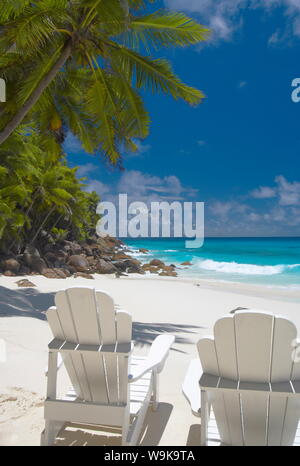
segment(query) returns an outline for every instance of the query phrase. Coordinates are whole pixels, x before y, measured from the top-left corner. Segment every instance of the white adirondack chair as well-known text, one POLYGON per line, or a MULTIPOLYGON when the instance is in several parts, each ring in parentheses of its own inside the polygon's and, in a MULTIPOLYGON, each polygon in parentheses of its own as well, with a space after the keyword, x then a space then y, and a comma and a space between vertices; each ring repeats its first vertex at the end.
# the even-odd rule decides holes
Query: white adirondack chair
POLYGON ((297 359, 300 342, 296 340, 297 332, 295 325, 286 318, 265 312, 252 310, 237 312, 219 319, 214 326, 214 337, 201 338, 198 343, 199 358, 190 363, 183 385, 183 393, 191 404, 192 412, 197 416, 201 416, 201 445, 215 445, 218 440, 221 444, 238 445, 271 445, 275 446, 299 444, 299 434, 298 425, 300 417, 300 364, 297 359))
POLYGON ((45 403, 45 429, 42 434, 41 442, 44 446, 53 444, 58 433, 66 422, 83 424, 119 427, 122 431, 122 445, 132 445, 137 444, 149 403, 156 410, 158 402, 158 375, 162 370, 175 337, 169 335, 159 336, 154 340, 147 358, 132 357, 133 344, 131 340, 132 336, 132 322, 131 315, 123 311, 115 311, 113 299, 105 292, 86 287, 74 288, 58 291, 55 297, 56 307, 51 307, 46 313, 54 338, 49 345, 47 396, 45 403), (73 387, 62 399, 57 399, 57 371, 63 362, 73 387))

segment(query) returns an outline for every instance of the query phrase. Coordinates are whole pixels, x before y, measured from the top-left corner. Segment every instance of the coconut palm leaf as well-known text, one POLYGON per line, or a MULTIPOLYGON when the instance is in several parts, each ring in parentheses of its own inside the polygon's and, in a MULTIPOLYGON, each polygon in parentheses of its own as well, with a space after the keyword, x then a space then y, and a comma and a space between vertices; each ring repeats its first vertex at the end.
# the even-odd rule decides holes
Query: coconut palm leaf
POLYGON ((46 136, 48 149, 52 146, 56 154, 60 153, 57 144, 62 144, 66 133, 70 131, 79 138, 85 150, 104 154, 112 163, 116 164, 124 147, 135 148, 134 139, 146 137, 149 130, 150 119, 138 90, 147 89, 153 92, 159 91, 170 95, 176 99, 182 99, 192 105, 199 104, 204 96, 200 91, 184 83, 176 75, 167 61, 153 56, 152 49, 157 49, 161 46, 185 46, 206 40, 208 30, 183 14, 162 10, 142 16, 141 11, 152 0, 40 0, 36 2, 13 0, 3 0, 0 16, 0 73, 7 79, 8 101, 5 105, 5 113, 0 105, 0 145, 4 142, 22 122, 30 126, 34 123, 35 129, 46 136), (146 50, 149 56, 145 56, 140 52, 146 50))
POLYGON ((145 88, 150 90, 153 92, 161 91, 171 95, 176 99, 181 98, 193 105, 198 104, 204 96, 201 91, 187 85, 182 82, 179 77, 174 74, 168 61, 163 59, 151 59, 142 55, 123 46, 119 46, 117 53, 112 53, 112 61, 118 63, 120 68, 123 68, 135 81, 136 86, 139 88, 145 88))
POLYGON ((130 30, 126 34, 125 39, 128 46, 134 49, 139 49, 139 41, 149 49, 152 45, 156 48, 163 46, 186 46, 192 44, 196 44, 207 39, 209 34, 209 30, 184 14, 171 11, 159 10, 152 14, 135 18, 130 22, 130 30))

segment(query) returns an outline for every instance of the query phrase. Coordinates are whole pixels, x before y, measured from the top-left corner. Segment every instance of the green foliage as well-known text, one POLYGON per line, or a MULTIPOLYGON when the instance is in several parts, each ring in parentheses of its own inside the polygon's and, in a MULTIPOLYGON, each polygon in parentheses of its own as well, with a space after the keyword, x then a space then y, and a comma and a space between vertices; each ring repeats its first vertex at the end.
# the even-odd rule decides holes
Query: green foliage
POLYGON ((54 227, 53 229, 52 227, 51 233, 53 240, 53 242, 58 242, 64 240, 68 237, 69 233, 68 231, 61 228, 58 228, 54 227))
POLYGON ((169 94, 176 99, 182 99, 192 105, 198 104, 204 96, 201 92, 185 84, 175 75, 168 61, 151 56, 151 50, 173 46, 182 47, 205 40, 209 30, 181 13, 159 10, 149 15, 142 15, 143 9, 151 0, 41 0, 34 2, 24 0, 2 0, 0 12, 0 75, 8 81, 8 101, 0 107, 1 120, 0 132, 6 127, 26 104, 35 91, 39 94, 38 102, 28 108, 24 123, 28 124, 34 121, 37 128, 55 148, 55 142, 61 144, 68 129, 79 138, 85 150, 90 153, 102 152, 113 165, 119 162, 121 148, 126 147, 134 148, 134 139, 147 137, 150 120, 139 92, 143 89, 169 94), (72 49, 63 66, 56 70, 55 64, 69 45, 72 49), (43 80, 52 72, 50 84, 43 86, 43 80))
POLYGON ((44 231, 48 234, 47 240, 57 241, 63 239, 84 240, 94 233, 96 224, 99 217, 96 213, 96 207, 99 201, 97 194, 84 191, 84 185, 76 176, 76 168, 68 168, 63 153, 55 154, 47 149, 47 143, 41 135, 34 131, 23 128, 23 129, 14 133, 0 148, 0 248, 4 251, 11 249, 15 251, 20 251, 29 243, 38 243, 42 241, 44 231))

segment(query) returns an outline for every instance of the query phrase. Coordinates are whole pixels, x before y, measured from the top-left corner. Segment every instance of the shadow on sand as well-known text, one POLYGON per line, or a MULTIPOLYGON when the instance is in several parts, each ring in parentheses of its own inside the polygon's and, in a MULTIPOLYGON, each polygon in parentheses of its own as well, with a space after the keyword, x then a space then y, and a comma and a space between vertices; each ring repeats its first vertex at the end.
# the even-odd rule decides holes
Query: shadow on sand
POLYGON ((199 419, 199 424, 195 424, 191 425, 189 430, 187 439, 186 446, 199 446, 201 442, 201 428, 200 421, 199 419))
POLYGON ((36 288, 31 288, 12 290, 6 287, 0 286, 0 317, 15 317, 13 316, 32 317, 42 320, 46 320, 45 312, 50 306, 54 305, 54 297, 55 293, 40 293, 36 288))
POLYGON ((150 345, 153 341, 158 335, 165 334, 169 333, 175 336, 175 342, 179 344, 191 344, 194 342, 188 338, 176 335, 176 334, 181 333, 194 334, 198 334, 198 329, 202 327, 193 325, 189 325, 166 323, 151 323, 133 322, 133 331, 132 336, 136 346, 150 345))
MULTIPOLYGON (((55 292, 43 293, 34 288, 12 290, 0 285, 0 317, 13 317, 15 316, 36 318, 42 320, 46 320, 45 312, 49 307, 54 305, 54 300, 55 292)), ((166 323, 151 323, 133 322, 133 331, 132 336, 135 343, 138 346, 150 345, 156 337, 161 334, 174 334, 176 337, 176 343, 181 344, 188 344, 193 342, 190 339, 177 335, 182 333, 193 334, 197 334, 200 327, 189 325, 166 323)))
MULTIPOLYGON (((74 424, 70 425, 66 425, 64 429, 61 430, 55 444, 59 446, 111 446, 122 446, 122 440, 120 431, 112 429, 106 428, 104 433, 104 428, 93 426, 89 431, 85 426, 74 424)), ((154 446, 158 445, 164 432, 173 409, 173 405, 166 403, 160 403, 157 411, 155 412, 148 410, 144 425, 143 431, 140 438, 139 445, 144 446, 154 446)))

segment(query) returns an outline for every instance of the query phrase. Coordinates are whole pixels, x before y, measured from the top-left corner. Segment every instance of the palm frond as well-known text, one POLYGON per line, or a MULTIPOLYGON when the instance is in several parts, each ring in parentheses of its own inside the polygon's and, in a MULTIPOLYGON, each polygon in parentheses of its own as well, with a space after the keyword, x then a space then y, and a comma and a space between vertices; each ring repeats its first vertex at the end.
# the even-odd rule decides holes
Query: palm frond
POLYGON ((13 19, 17 17, 27 8, 30 3, 30 0, 2 0, 1 4, 0 15, 0 25, 1 25, 7 22, 8 20, 13 19))
POLYGON ((94 22, 98 24, 103 32, 106 31, 111 33, 116 27, 119 32, 124 24, 125 12, 120 0, 86 0, 84 3, 85 16, 82 23, 82 27, 88 27, 94 22))
POLYGON ((120 157, 120 149, 124 145, 134 150, 134 138, 143 138, 148 135, 150 119, 139 93, 139 89, 148 89, 153 92, 159 91, 184 100, 192 105, 198 104, 204 96, 202 92, 182 82, 166 60, 143 56, 138 49, 149 50, 163 46, 184 46, 197 43, 207 38, 208 30, 182 13, 160 10, 155 13, 140 15, 140 10, 156 0, 41 0, 32 2, 28 0, 2 0, 3 7, 0 12, 0 68, 1 75, 7 80, 8 100, 1 108, 0 141, 4 141, 23 120, 30 132, 34 121, 34 130, 45 137, 44 149, 48 155, 52 152, 52 161, 60 155, 59 144, 63 144, 65 135, 69 130, 80 139, 84 149, 91 153, 102 151, 114 165, 120 157))
MULTIPOLYGON (((144 138, 149 134, 150 119, 149 114, 146 110, 144 105, 143 100, 136 90, 134 90, 129 79, 114 67, 114 71, 118 74, 111 76, 111 85, 119 94, 119 98, 120 102, 119 107, 122 111, 122 115, 118 115, 120 120, 124 117, 124 112, 126 112, 132 122, 131 128, 135 130, 129 134, 133 137, 144 138)), ((120 126, 124 125, 124 120, 120 126)))
POLYGON ((142 55, 123 46, 119 46, 118 50, 116 53, 112 52, 112 61, 118 61, 119 67, 123 68, 125 73, 129 73, 138 88, 144 88, 149 89, 153 92, 161 91, 172 96, 175 99, 181 98, 192 105, 198 104, 204 96, 202 92, 183 83, 177 75, 173 71, 168 61, 163 59, 151 59, 142 55))
POLYGON ((24 10, 23 14, 14 20, 5 24, 4 29, 5 35, 10 44, 15 45, 16 51, 25 52, 33 48, 36 49, 47 44, 50 40, 54 41, 55 35, 59 35, 56 18, 59 17, 62 24, 68 24, 70 21, 70 17, 66 11, 65 6, 61 5, 61 1, 66 2, 63 0, 51 0, 50 5, 49 2, 42 1, 38 3, 33 7, 28 7, 24 10))
POLYGON ((87 106, 89 113, 92 113, 95 117, 95 121, 97 121, 99 125, 98 129, 99 131, 99 141, 105 154, 106 154, 113 164, 115 164, 120 156, 115 144, 115 136, 113 120, 111 116, 107 113, 106 108, 107 96, 105 90, 105 86, 100 82, 94 69, 92 61, 90 59, 90 65, 94 75, 93 83, 87 93, 87 106))
POLYGON ((149 15, 134 18, 130 21, 129 30, 126 35, 127 44, 131 47, 136 48, 141 41, 143 45, 148 44, 157 48, 164 46, 185 46, 198 43, 207 39, 209 34, 209 30, 194 20, 188 17, 184 13, 169 11, 159 10, 154 13, 149 15))
POLYGON ((44 77, 45 77, 57 60, 59 54, 62 49, 64 44, 62 42, 60 46, 53 55, 44 55, 43 60, 38 61, 30 74, 23 82, 20 86, 20 89, 18 95, 18 100, 19 104, 25 103, 30 96, 44 77))
POLYGON ((98 129, 90 115, 85 111, 83 105, 67 105, 67 104, 63 107, 66 125, 69 128, 73 135, 77 136, 81 143, 83 148, 87 153, 91 154, 95 152, 99 145, 98 134, 98 129))

